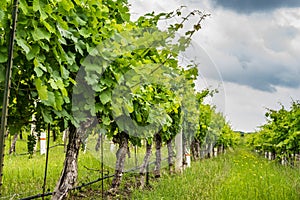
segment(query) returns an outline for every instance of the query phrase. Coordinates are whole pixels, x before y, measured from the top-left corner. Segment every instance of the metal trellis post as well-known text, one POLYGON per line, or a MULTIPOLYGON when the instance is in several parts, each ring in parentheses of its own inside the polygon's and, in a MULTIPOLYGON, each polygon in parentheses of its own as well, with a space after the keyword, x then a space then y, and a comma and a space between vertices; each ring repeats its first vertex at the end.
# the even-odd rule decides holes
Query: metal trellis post
POLYGON ((45 169, 44 174, 43 190, 42 196, 43 195, 42 199, 44 200, 44 197, 46 189, 47 174, 48 166, 49 155, 50 139, 50 124, 48 124, 48 128, 47 132, 48 130, 47 141, 46 157, 45 169))
POLYGON ((0 190, 2 185, 3 170, 5 142, 5 135, 7 127, 7 120, 8 110, 10 91, 11 81, 11 77, 13 62, 13 51, 15 36, 17 20, 18 8, 18 0, 14 0, 13 4, 12 17, 12 27, 10 39, 8 55, 8 59, 6 73, 5 86, 3 98, 2 111, 1 123, 0 138, 0 190))

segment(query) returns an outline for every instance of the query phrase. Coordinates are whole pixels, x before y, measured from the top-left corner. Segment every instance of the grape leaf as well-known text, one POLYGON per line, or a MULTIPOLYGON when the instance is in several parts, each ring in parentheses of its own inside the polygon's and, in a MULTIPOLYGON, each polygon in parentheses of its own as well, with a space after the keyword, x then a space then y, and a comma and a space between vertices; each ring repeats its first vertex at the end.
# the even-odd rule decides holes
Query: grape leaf
POLYGON ((48 98, 48 93, 47 86, 43 85, 42 86, 42 82, 40 78, 36 78, 35 80, 35 84, 40 98, 42 100, 47 100, 48 98))
POLYGON ((24 50, 26 54, 28 54, 30 50, 30 48, 27 42, 21 38, 17 38, 16 40, 17 44, 18 45, 24 50))
POLYGON ((111 101, 111 92, 108 90, 104 90, 106 91, 101 92, 100 96, 100 100, 102 104, 105 104, 111 101))

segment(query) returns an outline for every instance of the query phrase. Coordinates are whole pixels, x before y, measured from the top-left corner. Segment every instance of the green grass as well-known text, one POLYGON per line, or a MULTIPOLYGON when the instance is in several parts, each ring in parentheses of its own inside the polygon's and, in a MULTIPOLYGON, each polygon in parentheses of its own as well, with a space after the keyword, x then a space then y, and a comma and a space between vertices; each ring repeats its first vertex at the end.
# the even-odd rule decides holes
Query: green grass
POLYGON ((192 168, 188 169, 181 176, 170 176, 164 177, 161 181, 153 183, 151 191, 146 190, 142 192, 138 190, 134 191, 131 199, 178 199, 209 199, 240 200, 252 199, 262 200, 267 199, 271 200, 300 199, 300 169, 292 169, 288 167, 279 165, 273 161, 268 161, 256 155, 245 149, 240 148, 234 151, 213 159, 200 161, 202 162, 193 163, 192 168))
MULTIPOLYGON (((269 161, 260 157, 246 149, 239 148, 234 151, 229 151, 224 155, 214 158, 192 163, 192 167, 184 171, 182 175, 168 175, 168 173, 164 173, 162 178, 158 181, 151 180, 152 190, 144 190, 134 189, 135 185, 135 178, 132 176, 138 174, 125 174, 123 178, 121 193, 115 199, 172 199, 217 199, 226 199, 230 200, 235 199, 256 199, 260 200, 269 199, 279 200, 284 199, 300 199, 300 168, 293 169, 289 167, 279 165, 273 161, 269 161), (134 190, 130 197, 127 196, 134 190)), ((17 154, 13 155, 5 155, 3 184, 1 199, 16 199, 37 194, 42 192, 45 163, 45 155, 40 155, 37 152, 30 160, 27 155, 19 155, 27 151, 26 140, 18 140, 16 148, 17 154)), ((94 180, 101 177, 100 166, 100 152, 96 152, 94 148, 96 141, 95 137, 90 137, 88 143, 88 149, 86 153, 80 152, 79 161, 79 174, 78 181, 79 185, 94 180)), ((65 153, 62 146, 58 146, 50 149, 47 182, 47 189, 52 192, 62 170, 65 153)), ((105 170, 112 174, 114 173, 115 157, 116 147, 114 152, 110 152, 110 145, 108 139, 104 144, 104 158, 105 170)), ((84 199, 101 199, 101 181, 89 187, 82 189, 86 192, 74 192, 72 194, 85 195, 84 199)), ((138 148, 136 158, 132 147, 131 149, 131 158, 126 159, 125 170, 135 167, 136 160, 138 166, 142 162, 145 150, 138 148)), ((111 184, 111 179, 104 180, 104 189, 107 190, 111 184)), ((167 170, 167 164, 165 160, 162 167, 167 170)), ((155 156, 153 151, 151 159, 153 161, 155 156)), ((166 149, 163 149, 164 158, 166 155, 166 149)), ((50 146, 56 145, 52 141, 50 146)), ((77 199, 73 195, 72 199, 77 199)))
MULTIPOLYGON (((45 155, 41 155, 37 151, 30 160, 27 153, 27 139, 20 140, 19 138, 16 145, 16 153, 12 155, 5 155, 4 166, 3 184, 0 199, 17 199, 42 193, 43 187, 45 164, 45 155)), ((94 148, 97 140, 97 136, 89 136, 86 153, 80 152, 78 162, 78 185, 98 179, 102 176, 100 169, 101 167, 101 156, 100 151, 96 152, 94 148)), ((57 146, 50 149, 46 188, 46 191, 53 191, 58 180, 63 166, 65 155, 63 146, 57 146)), ((112 153, 110 150, 110 140, 104 140, 104 148, 103 161, 105 169, 104 175, 110 174, 108 175, 114 174, 114 170, 116 159, 115 154, 117 150, 117 145, 112 153)), ((134 148, 130 147, 131 157, 126 159, 125 170, 129 170, 142 164, 145 152, 144 148, 138 148, 136 155, 134 148)), ((84 191, 95 190, 98 194, 102 187, 102 182, 99 182, 83 189, 84 191)), ((112 179, 106 179, 104 182, 104 189, 107 190, 110 186, 112 179)), ((62 143, 62 141, 58 141, 54 144, 51 137, 50 147, 62 143)), ((9 139, 5 141, 7 144, 6 151, 8 154, 8 148, 10 143, 9 139)), ((163 149, 163 156, 166 157, 167 151, 165 146, 163 149)), ((162 163, 163 168, 167 166, 167 160, 162 163)), ((156 157, 152 156, 151 161, 152 163, 156 157)), ((27 138, 25 134, 24 138, 27 138)), ((39 142, 38 144, 38 150, 39 148, 39 142)))
MULTIPOLYGON (((27 148, 26 140, 18 140, 16 146, 16 154, 12 155, 6 155, 4 162, 4 170, 2 191, 1 195, 2 199, 18 199, 22 197, 25 197, 42 193, 43 189, 44 174, 46 155, 40 155, 39 152, 35 153, 32 158, 29 159, 29 155, 25 155, 27 148)), ((100 153, 97 155, 88 150, 85 154, 81 151, 79 155, 78 174, 78 183, 86 183, 90 181, 95 180, 101 176, 100 168, 100 153), (94 170, 88 170, 90 169, 96 169, 94 170)), ((46 191, 53 191, 58 180, 63 166, 65 155, 63 146, 57 146, 49 150, 49 160, 47 178, 46 187, 46 191)), ((101 182, 92 186, 92 188, 97 189, 101 188, 101 182)), ((56 144, 51 142, 50 147, 56 144)), ((114 173, 111 169, 110 174, 114 173)), ((106 189, 108 184, 105 185, 106 189)), ((7 147, 6 151, 8 151, 7 147)))

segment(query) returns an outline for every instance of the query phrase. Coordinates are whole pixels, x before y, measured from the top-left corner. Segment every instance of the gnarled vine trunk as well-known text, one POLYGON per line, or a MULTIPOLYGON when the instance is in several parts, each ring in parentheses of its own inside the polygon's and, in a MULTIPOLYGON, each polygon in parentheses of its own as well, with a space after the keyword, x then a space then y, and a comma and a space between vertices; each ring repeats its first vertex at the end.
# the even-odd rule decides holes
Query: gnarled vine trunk
POLYGON ((147 141, 146 146, 146 151, 144 159, 142 165, 140 169, 140 186, 142 189, 145 185, 145 178, 146 170, 147 166, 148 166, 152 151, 152 144, 149 144, 147 141))
POLYGON ((187 161, 186 156, 188 150, 187 147, 187 140, 184 134, 182 134, 182 144, 183 148, 181 149, 183 149, 182 153, 183 163, 183 167, 184 169, 187 165, 187 161))
POLYGON ((52 197, 52 200, 58 200, 65 199, 68 193, 68 191, 74 187, 76 183, 78 174, 77 162, 81 143, 79 133, 74 125, 69 126, 69 142, 67 147, 65 160, 64 163, 64 167, 61 173, 60 179, 59 180, 54 191, 54 193, 52 197))
POLYGON ((65 158, 63 170, 62 170, 60 178, 56 185, 52 198, 52 200, 61 200, 66 198, 68 194, 69 190, 70 190, 76 185, 78 174, 78 158, 81 142, 82 144, 81 139, 85 137, 87 133, 87 129, 92 125, 95 120, 93 119, 88 119, 87 122, 82 123, 78 129, 74 125, 70 125, 69 130, 69 140, 66 152, 66 156, 65 158))
POLYGON ((11 153, 15 152, 15 148, 18 137, 18 134, 15 134, 13 137, 13 141, 12 142, 9 150, 9 154, 13 154, 11 153))
POLYGON ((69 136, 69 128, 67 128, 67 129, 63 131, 63 135, 62 138, 64 145, 64 151, 66 154, 67 148, 67 139, 69 136))
POLYGON ((191 143, 191 154, 194 161, 196 160, 196 156, 195 145, 195 140, 193 139, 191 143))
POLYGON ((97 151, 98 152, 100 148, 101 144, 102 135, 100 132, 98 135, 97 142, 95 146, 95 151, 97 151))
POLYGON ((201 147, 200 142, 199 140, 196 140, 195 146, 196 152, 196 157, 198 160, 201 156, 200 153, 201 155, 200 150, 201 152, 201 149, 200 145, 201 147))
POLYGON ((161 161, 161 155, 162 139, 160 133, 156 133, 154 136, 156 147, 156 162, 155 166, 154 173, 155 178, 159 178, 160 177, 161 161))
POLYGON ((169 172, 172 173, 173 173, 174 169, 173 171, 174 163, 174 155, 172 143, 172 139, 169 139, 167 142, 168 156, 169 172))
POLYGON ((224 153, 222 152, 223 148, 223 144, 222 144, 218 146, 217 149, 217 153, 218 155, 224 153))
POLYGON ((120 134, 119 132, 118 144, 119 142, 119 148, 117 152, 116 153, 117 160, 116 161, 115 173, 114 178, 112 181, 111 189, 113 189, 113 190, 118 188, 121 182, 122 177, 123 173, 125 160, 128 149, 128 136, 125 132, 121 132, 120 134))
POLYGON ((209 158, 213 157, 212 156, 212 145, 213 144, 209 143, 207 149, 207 153, 208 151, 207 156, 209 158))
POLYGON ((201 157, 200 153, 201 149, 200 146, 200 142, 196 139, 194 138, 191 143, 191 149, 192 157, 194 161, 199 159, 201 157))

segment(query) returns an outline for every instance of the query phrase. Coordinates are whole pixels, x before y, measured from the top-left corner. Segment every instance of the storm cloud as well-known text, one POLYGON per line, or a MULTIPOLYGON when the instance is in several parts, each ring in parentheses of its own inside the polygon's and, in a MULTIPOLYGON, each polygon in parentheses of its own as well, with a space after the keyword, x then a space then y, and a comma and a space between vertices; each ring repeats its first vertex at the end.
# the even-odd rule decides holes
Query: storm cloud
POLYGON ((276 92, 276 87, 299 88, 300 84, 300 59, 299 55, 300 49, 300 24, 297 20, 300 18, 299 9, 291 10, 280 10, 269 13, 264 13, 249 16, 245 15, 240 15, 234 12, 218 10, 211 19, 207 20, 205 27, 199 34, 198 44, 207 51, 219 70, 224 81, 248 86, 254 89, 270 92, 276 92))
POLYGON ((240 13, 248 13, 257 12, 268 11, 280 8, 300 7, 300 1, 298 0, 211 0, 218 6, 220 6, 224 8, 233 10, 240 13))

